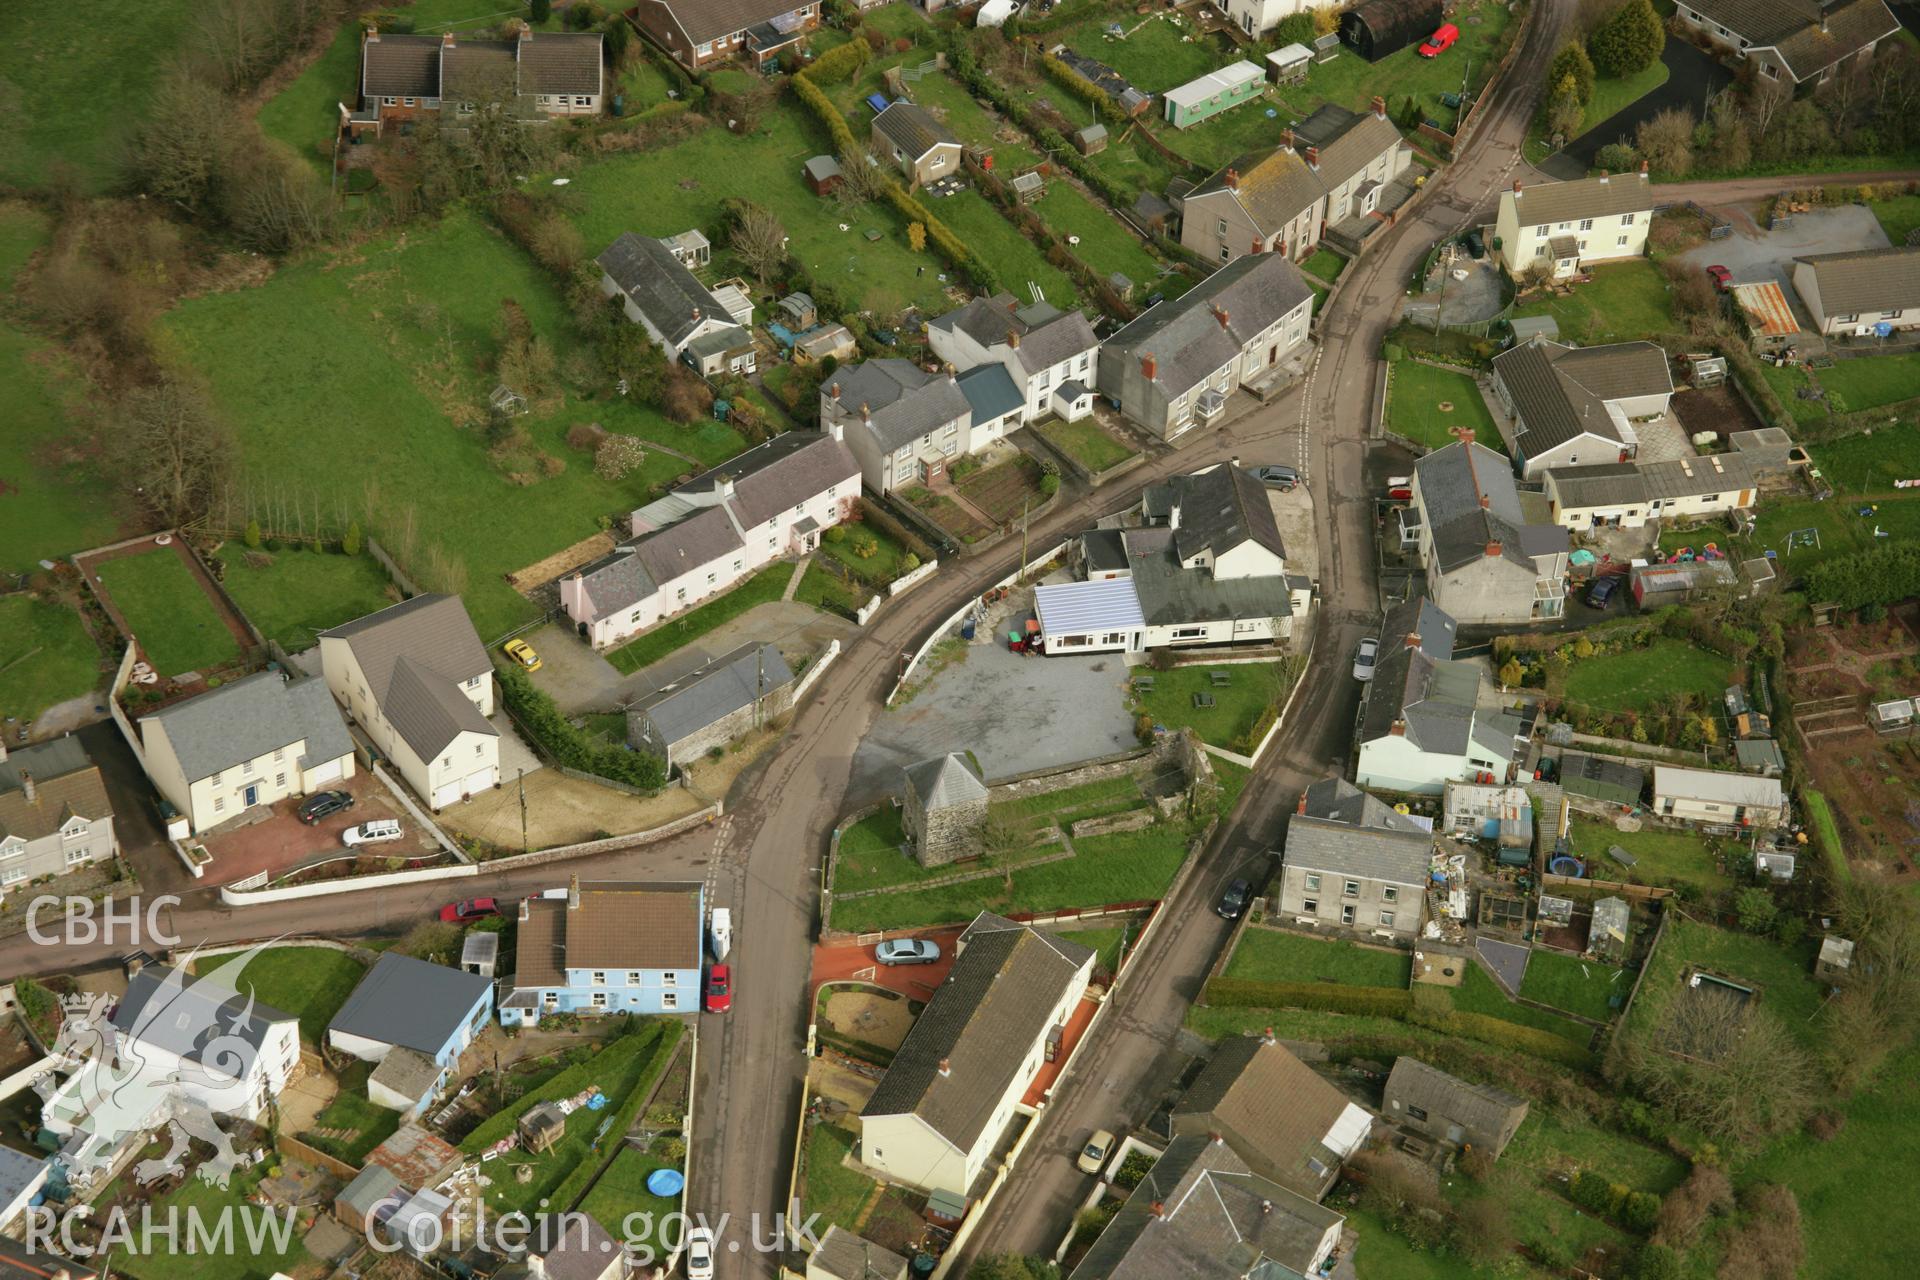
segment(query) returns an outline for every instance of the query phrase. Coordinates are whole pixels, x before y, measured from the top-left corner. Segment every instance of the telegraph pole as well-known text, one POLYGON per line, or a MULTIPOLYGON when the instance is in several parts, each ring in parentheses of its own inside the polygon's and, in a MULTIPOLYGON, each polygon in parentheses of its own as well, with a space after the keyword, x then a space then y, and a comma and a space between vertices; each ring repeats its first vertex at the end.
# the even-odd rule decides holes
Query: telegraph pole
POLYGON ((527 808, 524 790, 524 779, 525 771, 522 767, 518 772, 518 782, 519 802, 522 832, 522 853, 528 852, 527 808))

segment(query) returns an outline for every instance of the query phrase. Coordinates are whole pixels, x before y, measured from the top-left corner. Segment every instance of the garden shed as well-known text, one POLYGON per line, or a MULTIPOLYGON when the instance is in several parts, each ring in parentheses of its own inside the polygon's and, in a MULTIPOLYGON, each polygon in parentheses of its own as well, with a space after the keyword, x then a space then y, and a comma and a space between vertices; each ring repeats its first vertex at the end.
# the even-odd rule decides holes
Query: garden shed
POLYGON ((1313 59, 1312 51, 1302 44, 1291 43, 1266 55, 1265 60, 1268 65, 1268 74, 1275 84, 1292 83, 1305 79, 1313 59))
POLYGON ((1339 33, 1341 40, 1369 62, 1377 61, 1423 39, 1444 22, 1442 0, 1366 0, 1341 16, 1339 33))
POLYGON ((520 1140, 527 1150, 536 1154, 547 1151, 556 1144, 565 1133, 566 1115, 554 1102, 541 1102, 520 1117, 517 1127, 520 1140))
POLYGON ((1095 122, 1077 131, 1074 135, 1075 147, 1084 155, 1092 155, 1104 151, 1108 144, 1108 133, 1105 125, 1095 122))

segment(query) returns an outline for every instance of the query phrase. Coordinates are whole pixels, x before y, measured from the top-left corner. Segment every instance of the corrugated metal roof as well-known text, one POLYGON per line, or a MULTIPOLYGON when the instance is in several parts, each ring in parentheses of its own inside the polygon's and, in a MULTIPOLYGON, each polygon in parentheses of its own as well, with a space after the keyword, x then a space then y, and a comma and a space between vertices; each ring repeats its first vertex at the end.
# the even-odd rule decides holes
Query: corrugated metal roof
POLYGON ((1771 337, 1791 337, 1799 331, 1799 325, 1794 319, 1784 294, 1777 282, 1769 281, 1762 283, 1736 285, 1731 292, 1758 333, 1771 337))
POLYGON ((1134 585, 1130 579, 1117 578, 1039 586, 1035 593, 1035 606, 1044 636, 1067 635, 1145 627, 1145 621, 1134 585))

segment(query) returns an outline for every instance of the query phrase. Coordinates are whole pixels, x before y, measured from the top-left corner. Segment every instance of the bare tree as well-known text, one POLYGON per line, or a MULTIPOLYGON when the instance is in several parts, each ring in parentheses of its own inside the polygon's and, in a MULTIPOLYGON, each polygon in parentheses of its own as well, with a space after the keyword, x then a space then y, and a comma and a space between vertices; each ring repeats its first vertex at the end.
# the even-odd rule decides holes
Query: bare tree
POLYGON ((765 208, 757 205, 748 205, 740 210, 738 220, 730 235, 730 245, 756 277, 757 283, 764 287, 786 261, 788 236, 777 217, 765 208))
POLYGON ((267 253, 286 253, 326 240, 333 226, 333 206, 328 190, 310 168, 266 141, 258 139, 236 153, 226 177, 224 199, 226 217, 237 236, 251 247, 267 253))
POLYGON ((887 171, 862 150, 839 155, 838 160, 841 176, 835 195, 842 202, 848 204, 860 204, 879 199, 883 195, 888 177, 887 171))
POLYGON ((204 513, 218 491, 231 452, 230 443, 198 388, 169 377, 151 386, 134 389, 119 405, 120 431, 125 447, 123 454, 141 483, 142 496, 157 516, 170 525, 182 524, 204 513))
POLYGON ((1792 90, 1779 80, 1759 76, 1754 78, 1748 93, 1748 115, 1751 122, 1754 141, 1759 142, 1766 140, 1782 110, 1792 101, 1792 90))
POLYGON ((1682 176, 1691 170, 1694 121, 1690 113, 1681 108, 1670 108, 1662 111, 1639 125, 1636 135, 1637 148, 1652 170, 1668 176, 1682 176))
POLYGON ((146 104, 125 155, 127 170, 134 183, 155 198, 174 201, 198 212, 211 199, 219 182, 233 137, 232 106, 218 90, 195 78, 177 72, 164 77, 146 104))
POLYGON ((1695 1127, 1722 1144, 1741 1147, 1798 1126, 1819 1098, 1820 1086, 1804 1050, 1773 1014, 1729 993, 1722 999, 1695 987, 1678 992, 1650 1042, 1635 1042, 1625 1046, 1629 1072, 1642 1094, 1659 1102, 1680 1124, 1695 1127))

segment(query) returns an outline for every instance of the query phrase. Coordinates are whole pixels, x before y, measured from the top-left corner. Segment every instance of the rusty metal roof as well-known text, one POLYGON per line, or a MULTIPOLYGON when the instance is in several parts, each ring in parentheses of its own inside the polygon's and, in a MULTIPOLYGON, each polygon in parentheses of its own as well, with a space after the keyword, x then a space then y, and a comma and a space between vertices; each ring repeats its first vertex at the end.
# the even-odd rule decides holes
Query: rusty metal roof
POLYGON ((1760 283, 1735 285, 1731 291, 1757 334, 1769 337, 1791 337, 1798 333, 1800 328, 1778 283, 1773 281, 1760 283))

